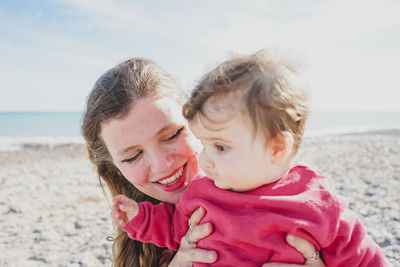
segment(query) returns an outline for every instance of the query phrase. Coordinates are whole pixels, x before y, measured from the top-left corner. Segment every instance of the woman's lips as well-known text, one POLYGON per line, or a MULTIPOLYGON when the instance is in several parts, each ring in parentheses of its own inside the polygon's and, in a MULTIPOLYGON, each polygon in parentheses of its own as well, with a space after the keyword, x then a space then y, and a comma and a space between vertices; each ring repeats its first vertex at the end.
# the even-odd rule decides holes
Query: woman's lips
POLYGON ((165 178, 163 178, 157 181, 159 183, 163 185, 170 185, 176 182, 176 181, 182 174, 183 170, 183 166, 181 166, 181 167, 177 169, 169 176, 165 178))
POLYGON ((185 185, 185 180, 186 174, 185 172, 186 168, 186 164, 184 164, 184 165, 177 169, 170 175, 157 181, 157 183, 163 190, 167 192, 171 192, 175 191, 179 189, 185 185))

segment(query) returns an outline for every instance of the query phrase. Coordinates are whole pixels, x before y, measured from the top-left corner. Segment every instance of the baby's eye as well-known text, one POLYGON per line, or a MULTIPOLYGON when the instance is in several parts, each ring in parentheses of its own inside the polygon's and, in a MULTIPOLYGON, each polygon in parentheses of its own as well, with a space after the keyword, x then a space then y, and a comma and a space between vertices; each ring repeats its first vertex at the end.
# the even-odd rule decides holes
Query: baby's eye
POLYGON ((135 161, 139 160, 143 152, 141 151, 139 152, 134 156, 130 158, 122 160, 122 162, 127 163, 135 162, 135 161))
POLYGON ((184 128, 183 127, 181 128, 175 132, 174 133, 174 134, 163 140, 164 143, 168 143, 173 141, 177 139, 177 138, 180 134, 184 128))
POLYGON ((227 146, 220 144, 215 144, 215 147, 218 151, 223 152, 227 150, 229 148, 227 146))

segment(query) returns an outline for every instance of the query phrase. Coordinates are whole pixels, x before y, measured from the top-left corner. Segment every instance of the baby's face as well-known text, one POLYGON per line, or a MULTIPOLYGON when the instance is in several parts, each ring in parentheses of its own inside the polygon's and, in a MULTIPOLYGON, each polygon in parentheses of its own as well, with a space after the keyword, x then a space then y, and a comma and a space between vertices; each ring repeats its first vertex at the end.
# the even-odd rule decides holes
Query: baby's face
POLYGON ((192 132, 201 142, 203 146, 203 151, 201 152, 199 162, 202 169, 214 182, 217 187, 239 192, 247 191, 269 183, 273 182, 279 178, 275 177, 275 172, 272 160, 273 154, 264 135, 259 131, 254 134, 254 128, 250 119, 243 112, 237 111, 226 112, 220 110, 218 113, 207 116, 198 115, 196 118, 189 122, 189 126, 192 132))

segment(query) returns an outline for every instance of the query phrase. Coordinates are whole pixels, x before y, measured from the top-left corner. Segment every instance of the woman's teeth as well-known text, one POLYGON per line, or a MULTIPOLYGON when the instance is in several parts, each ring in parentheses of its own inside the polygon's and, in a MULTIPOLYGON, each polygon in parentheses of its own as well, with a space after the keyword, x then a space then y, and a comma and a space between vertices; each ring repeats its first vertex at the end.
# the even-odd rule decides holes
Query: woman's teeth
POLYGON ((164 179, 157 182, 163 185, 171 185, 178 181, 178 180, 181 176, 183 172, 183 167, 181 167, 174 175, 167 179, 164 179))

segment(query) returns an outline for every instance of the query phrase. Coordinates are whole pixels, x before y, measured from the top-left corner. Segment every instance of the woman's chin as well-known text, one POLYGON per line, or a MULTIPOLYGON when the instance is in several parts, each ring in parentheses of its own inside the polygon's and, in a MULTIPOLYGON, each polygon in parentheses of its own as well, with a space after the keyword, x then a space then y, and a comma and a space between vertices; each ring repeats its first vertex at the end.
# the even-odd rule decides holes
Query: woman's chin
POLYGON ((164 192, 163 195, 162 199, 157 198, 163 202, 172 203, 170 204, 175 204, 179 199, 179 198, 182 194, 186 188, 186 186, 177 191, 166 193, 168 192, 164 192))

